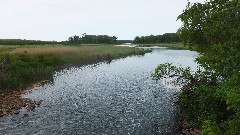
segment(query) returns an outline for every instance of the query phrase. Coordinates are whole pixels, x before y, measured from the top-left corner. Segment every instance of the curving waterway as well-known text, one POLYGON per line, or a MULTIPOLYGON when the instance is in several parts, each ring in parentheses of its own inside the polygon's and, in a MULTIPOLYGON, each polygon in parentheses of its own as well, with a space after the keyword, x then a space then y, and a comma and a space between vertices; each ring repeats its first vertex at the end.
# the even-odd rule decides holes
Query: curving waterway
POLYGON ((56 72, 52 81, 45 83, 40 90, 31 91, 23 97, 39 100, 43 100, 41 106, 36 108, 34 112, 28 112, 23 109, 19 115, 7 116, 0 118, 0 134, 16 134, 43 135, 62 134, 66 135, 70 134, 93 135, 151 135, 155 134, 166 135, 172 135, 176 134, 178 129, 177 125, 177 121, 179 109, 176 102, 180 90, 164 85, 151 79, 150 75, 159 64, 169 62, 175 65, 184 67, 189 66, 196 70, 197 64, 193 61, 198 54, 192 51, 184 50, 154 49, 153 52, 145 54, 144 56, 133 56, 115 60, 110 63, 103 62, 96 64, 81 66, 76 66, 56 72))

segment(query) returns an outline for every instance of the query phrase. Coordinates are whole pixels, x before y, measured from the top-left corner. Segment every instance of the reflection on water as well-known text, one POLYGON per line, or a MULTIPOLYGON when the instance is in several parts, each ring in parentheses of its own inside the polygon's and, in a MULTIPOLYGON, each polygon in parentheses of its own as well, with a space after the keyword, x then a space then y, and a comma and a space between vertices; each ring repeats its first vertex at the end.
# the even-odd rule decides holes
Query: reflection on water
POLYGON ((197 54, 196 52, 181 50, 175 50, 159 49, 142 56, 134 56, 112 61, 111 63, 101 63, 78 67, 73 67, 54 73, 53 81, 47 83, 39 90, 31 92, 24 96, 36 99, 44 99, 42 105, 33 112, 22 111, 19 115, 5 117, 0 119, 0 134, 76 134, 125 134, 133 135, 138 134, 142 135, 153 134, 176 134, 177 126, 178 108, 176 104, 179 90, 172 88, 168 88, 158 82, 151 79, 150 75, 159 64, 169 62, 175 65, 184 67, 189 66, 195 69, 197 65, 193 62, 197 54))

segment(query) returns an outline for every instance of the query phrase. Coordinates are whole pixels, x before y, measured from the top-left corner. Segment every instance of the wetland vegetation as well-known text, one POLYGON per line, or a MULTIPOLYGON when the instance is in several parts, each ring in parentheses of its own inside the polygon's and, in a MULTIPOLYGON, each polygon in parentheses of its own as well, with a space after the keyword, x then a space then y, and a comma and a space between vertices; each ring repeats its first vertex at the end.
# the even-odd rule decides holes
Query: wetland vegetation
POLYGON ((110 61, 113 59, 123 57, 130 55, 141 55, 147 52, 147 51, 134 48, 120 47, 113 46, 109 45, 99 45, 83 46, 85 45, 77 46, 53 45, 26 45, 22 46, 0 46, 0 65, 1 69, 0 74, 0 93, 9 92, 13 90, 25 88, 31 84, 35 83, 41 80, 47 79, 52 76, 55 70, 64 67, 71 65, 92 63, 106 60, 110 61))

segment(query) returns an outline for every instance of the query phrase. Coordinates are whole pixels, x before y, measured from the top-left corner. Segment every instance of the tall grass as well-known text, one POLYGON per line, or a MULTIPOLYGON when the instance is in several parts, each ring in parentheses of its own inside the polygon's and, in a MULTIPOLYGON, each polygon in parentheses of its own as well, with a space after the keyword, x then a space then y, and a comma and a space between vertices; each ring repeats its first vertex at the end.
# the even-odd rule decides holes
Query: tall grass
POLYGON ((14 54, 20 54, 26 52, 29 54, 34 55, 49 55, 60 56, 73 55, 86 54, 90 54, 94 55, 96 54, 100 54, 100 52, 99 52, 95 49, 85 49, 74 47, 51 47, 47 48, 17 48, 9 53, 14 54))
POLYGON ((146 51, 133 48, 119 47, 102 45, 90 46, 64 46, 60 45, 50 46, 47 45, 43 46, 31 46, 4 46, 0 47, 0 93, 4 93, 9 92, 16 89, 23 89, 32 84, 37 82, 41 80, 49 79, 53 74, 55 70, 69 65, 76 64, 82 64, 101 61, 114 59, 115 58, 124 57, 130 55, 137 54, 142 54, 146 53, 146 51))

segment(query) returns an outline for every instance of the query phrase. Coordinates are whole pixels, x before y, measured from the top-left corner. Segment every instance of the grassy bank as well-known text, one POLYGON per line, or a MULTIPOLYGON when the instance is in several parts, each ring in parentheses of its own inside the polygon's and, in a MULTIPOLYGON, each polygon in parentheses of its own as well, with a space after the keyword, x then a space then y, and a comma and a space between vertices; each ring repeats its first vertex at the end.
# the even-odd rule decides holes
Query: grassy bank
POLYGON ((139 44, 139 46, 146 47, 156 46, 161 47, 167 47, 171 49, 182 50, 193 50, 187 46, 183 46, 185 45, 181 43, 162 43, 160 44, 139 44))
POLYGON ((0 46, 0 93, 7 93, 17 89, 22 89, 28 86, 41 80, 49 79, 53 74, 55 70, 63 67, 75 64, 83 64, 102 61, 107 60, 109 61, 116 58, 124 57, 130 55, 137 55, 146 53, 146 51, 133 48, 122 47, 108 46, 104 45, 86 46, 71 46, 55 45, 51 45, 35 46, 28 45, 24 46, 0 46))

